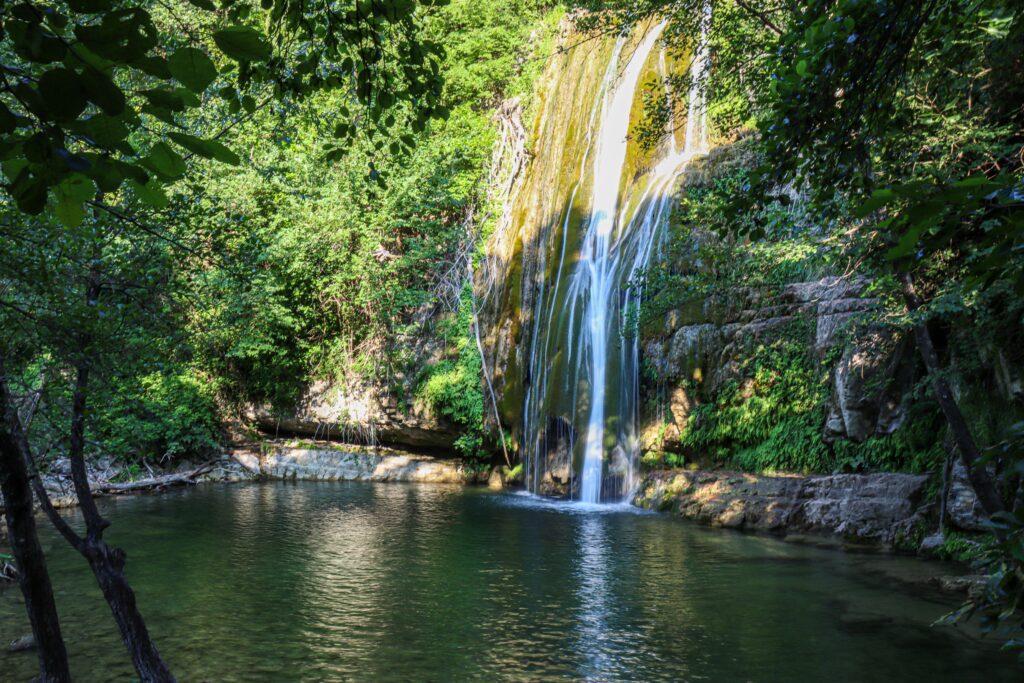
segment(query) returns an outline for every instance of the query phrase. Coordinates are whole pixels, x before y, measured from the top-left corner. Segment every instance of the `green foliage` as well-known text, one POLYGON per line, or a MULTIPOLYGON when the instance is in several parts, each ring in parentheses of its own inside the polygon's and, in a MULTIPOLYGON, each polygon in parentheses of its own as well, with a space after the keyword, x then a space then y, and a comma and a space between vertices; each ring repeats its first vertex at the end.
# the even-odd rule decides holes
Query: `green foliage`
POLYGON ((151 460, 163 462, 180 457, 210 455, 220 446, 219 416, 214 397, 214 384, 210 379, 185 370, 174 372, 154 372, 146 375, 121 379, 111 387, 109 396, 96 410, 97 434, 104 441, 104 451, 126 460, 151 460))
POLYGON ((520 483, 523 477, 525 465, 522 461, 511 468, 504 466, 502 468, 507 483, 520 483))
POLYGON ((936 551, 936 556, 940 558, 965 563, 974 563, 983 557, 985 550, 985 543, 988 537, 971 538, 964 534, 955 532, 946 532, 942 543, 936 551))
POLYGON ((655 451, 648 451, 641 457, 641 463, 644 468, 652 470, 678 468, 683 467, 686 463, 684 455, 678 453, 655 451))
POLYGON ((831 469, 829 450, 820 437, 827 395, 824 372, 811 360, 806 325, 797 320, 781 338, 769 343, 760 343, 743 354, 735 371, 735 377, 716 390, 714 395, 695 409, 681 438, 682 447, 698 452, 707 452, 742 469, 756 471, 826 471, 831 469))
MULTIPOLYGON (((1021 511, 1022 498, 1019 489, 1020 478, 1024 471, 1024 423, 1018 423, 1009 431, 1006 439, 988 448, 983 465, 998 458, 1008 465, 1002 474, 1004 483, 1017 489, 1014 509, 994 515, 988 524, 995 534, 980 549, 974 562, 975 568, 989 575, 982 595, 967 601, 957 610, 945 616, 940 623, 955 624, 962 620, 978 617, 982 631, 1007 638, 1003 649, 1024 650, 1024 616, 1020 608, 1024 595, 1024 515, 1021 511)), ((1024 651, 1019 658, 1024 663, 1024 651)))
POLYGON ((483 426, 484 410, 484 396, 481 384, 481 360, 473 338, 473 317, 471 293, 468 282, 463 291, 458 314, 448 321, 443 321, 442 338, 446 346, 450 346, 455 360, 447 358, 425 369, 417 384, 416 391, 417 398, 426 402, 437 414, 463 427, 463 432, 455 443, 456 449, 465 456, 472 458, 482 458, 486 455, 483 426))
MULTIPOLYGON (((337 91, 364 113, 336 130, 345 147, 364 134, 380 149, 379 131, 391 128, 395 119, 384 114, 400 103, 414 130, 422 130, 429 119, 449 116, 440 101, 443 86, 437 64, 444 51, 437 42, 421 39, 422 4, 414 1, 342 2, 328 10, 298 1, 224 2, 219 10, 211 2, 154 4, 144 0, 84 4, 70 0, 45 2, 5 3, 0 11, 3 90, 0 96, 0 159, 7 181, 6 190, 20 211, 36 215, 48 210, 66 225, 75 226, 85 218, 85 204, 117 214, 136 199, 159 209, 165 205, 163 187, 182 177, 191 153, 236 165, 240 159, 215 139, 255 112, 255 98, 301 98, 320 90, 337 91), (216 84, 221 120, 198 125, 206 129, 207 137, 171 135, 209 111, 216 84), (190 153, 186 155, 163 140, 167 137, 190 153)), ((330 145, 328 155, 339 155, 343 147, 330 145)), ((398 139, 396 150, 409 148, 406 140, 398 139)))
POLYGON ((198 260, 188 266, 190 284, 200 291, 190 303, 189 332, 200 365, 210 374, 227 379, 223 389, 237 400, 269 400, 287 412, 308 377, 336 379, 353 372, 404 391, 398 378, 410 372, 411 350, 401 341, 422 334, 413 316, 437 305, 437 289, 459 287, 451 271, 459 255, 470 249, 477 226, 465 219, 483 200, 493 138, 491 108, 497 97, 523 93, 530 85, 523 80, 537 65, 525 55, 544 49, 546 34, 532 36, 537 25, 545 25, 543 8, 526 3, 507 7, 498 3, 471 3, 460 0, 432 14, 424 25, 425 35, 443 46, 448 56, 440 65, 448 117, 419 130, 398 110, 393 125, 414 143, 412 152, 378 156, 374 168, 389 178, 386 186, 366 191, 366 155, 374 153, 375 143, 362 141, 348 154, 325 159, 321 149, 332 141, 337 113, 349 104, 335 93, 316 93, 298 103, 259 111, 233 134, 247 152, 247 163, 237 169, 206 165, 174 205, 177 213, 221 259, 211 268, 198 260))
POLYGON ((784 471, 813 472, 855 471, 933 471, 945 458, 938 415, 934 405, 928 402, 914 404, 906 424, 892 434, 871 437, 859 444, 843 438, 829 445, 823 440, 823 427, 830 402, 828 378, 832 363, 815 358, 806 323, 797 320, 773 340, 744 350, 733 372, 734 377, 708 395, 693 385, 693 395, 703 398, 691 415, 680 442, 686 452, 747 471, 763 472, 784 471))
POLYGON ((835 271, 842 254, 812 225, 803 205, 770 205, 755 213, 736 215, 732 209, 732 199, 749 185, 749 160, 744 161, 745 149, 738 146, 732 153, 741 158, 705 183, 687 187, 670 216, 668 241, 665 258, 651 266, 637 284, 643 284, 645 299, 638 320, 641 331, 654 332, 662 326, 667 313, 702 301, 710 296, 728 297, 729 290, 738 287, 764 288, 766 294, 779 291, 784 284, 812 280, 835 271), (733 236, 732 230, 739 224, 752 225, 756 223, 770 225, 769 235, 764 239, 752 242, 733 236))

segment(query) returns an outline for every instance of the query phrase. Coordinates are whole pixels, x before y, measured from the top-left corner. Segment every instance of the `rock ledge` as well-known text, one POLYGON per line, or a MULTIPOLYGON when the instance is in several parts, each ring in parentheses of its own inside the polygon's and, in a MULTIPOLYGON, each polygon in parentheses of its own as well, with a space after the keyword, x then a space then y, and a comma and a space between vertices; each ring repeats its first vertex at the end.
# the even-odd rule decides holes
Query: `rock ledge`
POLYGON ((467 483, 470 477, 460 461, 439 459, 414 454, 380 454, 353 452, 337 449, 324 449, 300 447, 277 447, 273 451, 260 453, 248 452, 236 452, 233 457, 252 473, 266 478, 279 479, 342 481, 346 480, 415 482, 428 483, 467 483))
POLYGON ((673 470, 649 473, 642 483, 633 502, 640 507, 673 512, 687 519, 714 526, 789 534, 808 533, 842 537, 846 540, 890 546, 909 546, 923 527, 925 520, 924 490, 929 478, 925 475, 889 473, 804 476, 794 475, 765 475, 720 471, 673 470))

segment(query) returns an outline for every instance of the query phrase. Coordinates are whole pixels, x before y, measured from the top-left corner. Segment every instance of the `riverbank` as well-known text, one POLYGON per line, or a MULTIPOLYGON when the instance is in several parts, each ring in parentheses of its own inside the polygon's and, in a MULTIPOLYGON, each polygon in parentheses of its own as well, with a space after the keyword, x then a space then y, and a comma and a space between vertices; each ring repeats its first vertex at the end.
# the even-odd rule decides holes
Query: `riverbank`
MULTIPOLYGON (((374 449, 299 441, 266 442, 236 449, 206 461, 181 461, 171 468, 127 466, 105 459, 86 465, 94 497, 158 492, 179 487, 209 482, 237 482, 259 480, 354 481, 467 484, 486 483, 491 470, 480 472, 467 468, 461 460, 440 458, 393 449, 374 449)), ((54 461, 42 476, 43 484, 55 508, 61 509, 78 506, 67 459, 61 458, 54 461)), ((0 496, 0 513, 3 513, 3 500, 0 496)))
MULTIPOLYGON (((703 525, 770 534, 788 541, 850 549, 935 555, 937 512, 929 476, 895 473, 815 475, 778 474, 762 475, 727 470, 655 470, 644 475, 632 501, 639 508, 668 513, 703 525)), ((231 451, 205 463, 183 462, 168 470, 129 468, 102 461, 89 467, 90 480, 98 497, 136 493, 150 493, 207 482, 234 482, 260 480, 402 482, 489 486, 496 489, 516 487, 506 481, 500 468, 472 468, 462 461, 389 449, 371 449, 305 441, 262 442, 231 451)), ((77 506, 66 461, 56 460, 42 479, 56 508, 77 506)), ((981 521, 973 514, 975 500, 954 481, 948 510, 950 525, 957 530, 976 531, 981 521)))
MULTIPOLYGON (((772 534, 789 541, 829 545, 848 549, 919 554, 928 557, 938 556, 945 537, 939 530, 937 497, 933 482, 928 475, 888 473, 813 475, 780 474, 766 475, 729 471, 728 470, 656 470, 645 475, 632 502, 639 507, 668 513, 703 525, 772 534)), ((973 492, 955 475, 947 490, 946 530, 969 534, 981 531, 984 523, 973 492)))

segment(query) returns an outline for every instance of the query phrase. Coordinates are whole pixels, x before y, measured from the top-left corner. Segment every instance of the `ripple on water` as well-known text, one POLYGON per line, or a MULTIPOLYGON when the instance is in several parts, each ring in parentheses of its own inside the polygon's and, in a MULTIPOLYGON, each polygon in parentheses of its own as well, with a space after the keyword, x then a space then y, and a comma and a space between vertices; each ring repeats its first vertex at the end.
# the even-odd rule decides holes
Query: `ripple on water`
MULTIPOLYGON (((621 505, 588 506, 529 496, 441 486, 357 483, 275 483, 204 487, 168 495, 103 501, 104 511, 114 522, 110 537, 129 551, 128 571, 151 629, 181 681, 435 680, 858 681, 927 680, 933 683, 1020 680, 1011 658, 957 631, 928 626, 954 604, 942 596, 893 581, 918 565, 897 559, 858 556, 780 543, 772 539, 708 530, 621 505)), ((84 565, 46 528, 43 533, 77 680, 132 680, 132 674, 105 607, 84 565)), ((28 630, 16 589, 0 591, 0 642, 28 630)), ((28 680, 34 673, 33 655, 0 653, 0 680, 28 680)))

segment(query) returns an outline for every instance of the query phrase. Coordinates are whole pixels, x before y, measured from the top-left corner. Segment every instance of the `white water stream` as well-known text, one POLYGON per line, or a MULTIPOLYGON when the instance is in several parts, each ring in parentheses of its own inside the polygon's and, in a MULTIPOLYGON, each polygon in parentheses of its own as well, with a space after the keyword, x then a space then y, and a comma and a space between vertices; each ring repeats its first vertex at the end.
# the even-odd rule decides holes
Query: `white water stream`
MULTIPOLYGON (((636 312, 643 291, 629 282, 648 264, 671 205, 676 178, 693 156, 707 149, 701 79, 707 67, 707 48, 699 46, 691 65, 692 80, 684 143, 680 148, 673 133, 638 182, 623 179, 638 85, 666 24, 653 25, 627 55, 628 38, 618 38, 594 105, 585 137, 586 148, 565 215, 557 273, 552 289, 542 292, 531 345, 531 375, 536 383, 526 391, 525 433, 544 434, 551 415, 583 417, 576 405, 585 406, 585 426, 573 424, 570 434, 581 434, 582 462, 577 498, 586 504, 621 498, 633 490, 640 446, 637 430, 639 415, 639 351, 635 337, 621 334, 627 317, 636 312), (563 295, 561 282, 571 218, 580 210, 585 217, 576 260, 572 263, 563 295), (568 377, 549 377, 556 356, 565 354, 559 366, 568 377), (575 207, 582 195, 590 206, 575 207), (581 186, 590 188, 590 193, 580 193, 581 186)), ((535 491, 543 473, 547 446, 543 435, 527 453, 529 483, 535 491)), ((669 120, 669 131, 675 131, 676 121, 669 120)), ((663 53, 657 63, 664 73, 663 53)))

